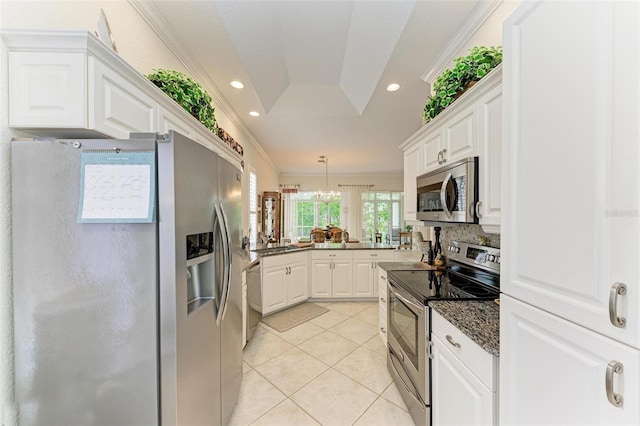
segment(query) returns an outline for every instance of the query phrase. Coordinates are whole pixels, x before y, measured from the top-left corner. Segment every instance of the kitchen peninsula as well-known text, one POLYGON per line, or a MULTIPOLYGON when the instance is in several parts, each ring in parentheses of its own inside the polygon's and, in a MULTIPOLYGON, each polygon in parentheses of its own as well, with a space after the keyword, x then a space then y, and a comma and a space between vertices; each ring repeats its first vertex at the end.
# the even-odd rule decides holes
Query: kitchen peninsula
POLYGON ((378 262, 388 262, 394 259, 397 247, 392 245, 377 243, 347 243, 344 248, 340 243, 313 243, 306 247, 298 247, 294 245, 270 244, 263 248, 256 248, 250 252, 259 254, 248 265, 255 265, 259 260, 261 271, 261 300, 262 314, 267 315, 307 300, 322 301, 349 300, 369 301, 377 300, 378 293, 377 278, 378 262))

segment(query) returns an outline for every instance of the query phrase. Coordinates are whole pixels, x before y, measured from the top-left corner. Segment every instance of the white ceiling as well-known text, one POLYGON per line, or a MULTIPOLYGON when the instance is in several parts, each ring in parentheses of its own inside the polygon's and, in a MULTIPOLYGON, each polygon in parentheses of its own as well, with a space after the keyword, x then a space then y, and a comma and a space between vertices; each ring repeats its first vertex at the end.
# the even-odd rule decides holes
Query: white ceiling
POLYGON ((403 166, 402 153, 397 146, 421 127, 421 114, 428 95, 428 85, 419 77, 432 68, 438 56, 481 0, 420 0, 280 1, 210 0, 206 1, 162 1, 153 3, 168 25, 156 30, 165 31, 187 50, 179 53, 196 62, 230 105, 281 172, 289 174, 324 174, 324 166, 316 161, 321 154, 330 157, 330 174, 384 174, 401 173, 403 166), (398 92, 386 92, 386 86, 395 81, 402 86, 398 92), (246 86, 241 91, 228 85, 232 80, 241 80, 246 86), (248 111, 258 111, 262 116, 253 119, 248 111))

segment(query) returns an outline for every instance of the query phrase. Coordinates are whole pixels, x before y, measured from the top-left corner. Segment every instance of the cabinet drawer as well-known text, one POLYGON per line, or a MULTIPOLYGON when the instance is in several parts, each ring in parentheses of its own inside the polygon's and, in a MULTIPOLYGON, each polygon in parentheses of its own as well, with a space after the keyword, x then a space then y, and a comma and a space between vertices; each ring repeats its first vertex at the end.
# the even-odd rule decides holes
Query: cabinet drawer
POLYGON ((312 259, 316 260, 353 260, 353 251, 349 250, 313 250, 311 256, 312 259))
POLYGON ((365 260, 363 259, 377 261, 389 260, 393 259, 393 250, 357 250, 353 252, 353 259, 365 260))
POLYGON ((264 268, 268 268, 274 266, 289 265, 300 262, 307 263, 308 259, 308 252, 303 252, 301 253, 288 253, 282 254, 263 257, 261 259, 262 264, 264 268))
POLYGON ((481 380, 483 384, 493 391, 497 390, 497 385, 495 375, 498 365, 498 359, 484 350, 461 331, 445 319, 435 311, 431 309, 432 315, 432 333, 438 337, 455 356, 481 380))

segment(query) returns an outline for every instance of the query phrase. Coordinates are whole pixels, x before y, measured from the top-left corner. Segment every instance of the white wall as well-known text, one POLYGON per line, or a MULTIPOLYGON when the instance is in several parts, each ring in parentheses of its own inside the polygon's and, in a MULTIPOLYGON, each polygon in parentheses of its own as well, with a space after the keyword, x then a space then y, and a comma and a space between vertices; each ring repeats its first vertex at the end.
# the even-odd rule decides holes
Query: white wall
POLYGON ((504 0, 482 26, 469 40, 465 45, 454 57, 466 56, 470 48, 477 46, 502 46, 502 37, 503 23, 523 1, 521 0, 504 0))
MULTIPOLYGON (((97 28, 100 10, 103 9, 108 19, 120 56, 141 73, 147 74, 155 68, 165 68, 186 72, 185 66, 162 42, 126 0, 106 1, 12 1, 0 0, 0 29, 76 29, 94 32, 97 28)), ((0 52, 0 222, 0 425, 16 425, 16 412, 13 402, 13 365, 11 247, 11 219, 10 138, 15 137, 29 137, 28 134, 10 130, 7 126, 7 81, 6 47, 2 45, 0 52)), ((219 125, 243 146, 245 165, 254 168, 258 173, 261 186, 265 189, 277 188, 279 171, 257 146, 253 145, 251 138, 226 114, 217 106, 216 117, 219 125)), ((243 194, 248 193, 248 172, 243 182, 243 194)), ((243 228, 247 228, 248 217, 243 217, 243 228)), ((204 88, 211 93, 214 89, 203 84, 204 88)))

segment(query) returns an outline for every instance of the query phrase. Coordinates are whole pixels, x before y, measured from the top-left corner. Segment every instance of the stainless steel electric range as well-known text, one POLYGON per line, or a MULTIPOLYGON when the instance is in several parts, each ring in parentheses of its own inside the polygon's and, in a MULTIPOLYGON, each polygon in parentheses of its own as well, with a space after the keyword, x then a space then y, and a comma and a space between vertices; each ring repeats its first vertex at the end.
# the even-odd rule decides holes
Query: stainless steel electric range
POLYGON ((411 414, 416 425, 431 425, 431 374, 430 351, 431 315, 429 302, 436 300, 490 300, 499 298, 500 286, 500 249, 454 241, 444 248, 448 261, 446 270, 442 271, 417 270, 389 271, 387 275, 388 279, 387 317, 388 331, 388 368, 411 414))

